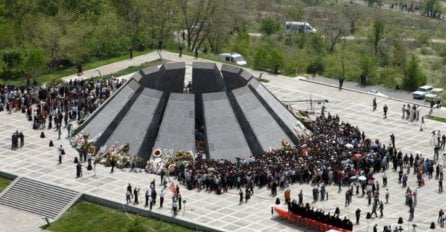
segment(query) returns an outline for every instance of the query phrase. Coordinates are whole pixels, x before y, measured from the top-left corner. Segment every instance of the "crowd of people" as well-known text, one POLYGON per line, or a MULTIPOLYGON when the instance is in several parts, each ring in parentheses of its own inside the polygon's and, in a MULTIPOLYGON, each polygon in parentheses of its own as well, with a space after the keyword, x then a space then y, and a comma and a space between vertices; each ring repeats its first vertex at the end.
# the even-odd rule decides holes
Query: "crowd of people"
POLYGON ((321 210, 316 210, 312 208, 311 208, 309 202, 304 205, 299 204, 295 201, 293 201, 288 204, 288 210, 293 213, 301 216, 307 218, 315 220, 322 223, 330 225, 350 231, 354 230, 353 229, 353 224, 350 220, 346 218, 342 219, 339 216, 339 214, 336 214, 330 215, 330 213, 326 213, 321 210))
POLYGON ((91 80, 71 80, 65 84, 59 84, 46 87, 34 85, 17 87, 12 85, 0 85, 0 111, 4 110, 5 106, 8 113, 15 112, 19 112, 26 113, 29 121, 33 121, 33 129, 52 129, 54 124, 55 130, 60 130, 63 124, 68 127, 69 122, 75 120, 81 122, 112 94, 116 90, 124 83, 124 80, 119 80, 115 78, 95 81, 91 80))
MULTIPOLYGON (((341 121, 337 115, 322 114, 312 121, 307 122, 305 126, 312 132, 311 136, 301 136, 297 146, 285 145, 280 149, 268 151, 258 156, 252 156, 248 159, 239 159, 235 161, 207 159, 199 154, 193 163, 178 165, 173 172, 163 172, 172 174, 188 189, 202 189, 220 194, 234 188, 239 189, 241 200, 245 196, 246 202, 253 193, 256 186, 270 188, 272 196, 276 196, 278 188, 287 188, 291 183, 313 184, 313 201, 323 200, 329 197, 325 189, 326 185, 335 184, 339 186, 339 190, 343 187, 348 187, 346 194, 346 206, 351 202, 351 196, 361 188, 362 195, 366 195, 376 217, 378 209, 382 212, 384 204, 380 197, 380 188, 375 174, 383 171, 383 186, 387 185, 386 171, 393 163, 393 171, 398 172, 401 184, 405 188, 411 168, 416 176, 420 187, 424 185, 423 175, 433 176, 434 164, 420 154, 404 154, 395 147, 395 135, 391 135, 391 143, 387 146, 378 139, 374 140, 367 138, 364 132, 346 122, 341 121), (358 177, 366 177, 359 181, 358 177), (244 195, 242 189, 246 189, 244 195)), ((53 122, 58 131, 64 124, 66 128, 72 120, 82 121, 123 84, 122 80, 110 79, 98 81, 71 81, 64 85, 59 85, 48 87, 39 87, 19 88, 11 86, 0 85, 0 111, 4 105, 8 112, 16 111, 26 113, 29 120, 33 122, 33 129, 52 129, 53 122)), ((306 209, 308 214, 334 225, 347 229, 352 227, 350 220, 327 215, 322 212, 313 210, 291 201, 287 202, 292 202, 289 208, 294 213, 306 209)), ((406 201, 410 214, 409 218, 413 219, 416 205, 416 194, 409 189, 406 196, 406 201)), ((402 118, 417 122, 419 113, 417 107, 403 107, 402 118)), ((156 204, 157 195, 154 186, 146 191, 146 206, 156 204)), ((137 205, 139 189, 127 191, 128 200, 134 198, 137 205)), ((442 191, 443 170, 437 166, 437 174, 442 191)), ((176 195, 172 200, 179 203, 181 208, 181 196, 176 195)), ((14 149, 14 137, 23 138, 16 132, 13 136, 12 143, 14 149)), ((161 176, 161 185, 165 186, 165 179, 161 176)), ((82 176, 82 172, 78 171, 77 177, 82 176)), ((165 194, 165 187, 159 196, 165 194)), ((385 200, 388 202, 388 192, 385 200)), ((163 203, 160 198, 160 208, 163 203)), ((78 162, 77 167, 82 167, 78 162)))

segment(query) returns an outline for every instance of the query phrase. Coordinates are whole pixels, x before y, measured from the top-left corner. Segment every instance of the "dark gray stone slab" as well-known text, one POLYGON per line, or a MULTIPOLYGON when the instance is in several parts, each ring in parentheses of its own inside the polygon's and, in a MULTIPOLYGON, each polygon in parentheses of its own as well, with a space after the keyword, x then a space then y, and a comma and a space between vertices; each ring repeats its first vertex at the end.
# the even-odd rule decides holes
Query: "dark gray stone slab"
POLYGON ((193 62, 192 79, 192 93, 201 93, 220 92, 224 90, 224 84, 223 79, 215 63, 201 62, 193 62))
POLYGON ((136 72, 131 78, 133 78, 135 81, 140 82, 140 81, 143 76, 140 72, 136 72))
POLYGON ((154 89, 157 81, 159 79, 160 75, 158 67, 155 65, 153 66, 151 66, 140 71, 141 75, 142 73, 142 78, 139 80, 140 84, 148 88, 150 88, 154 89))
POLYGON ((183 62, 179 62, 177 63, 168 63, 161 66, 160 71, 160 77, 156 79, 155 85, 156 89, 163 91, 179 93, 182 93, 184 89, 185 69, 185 63, 183 62))
POLYGON ((219 92, 217 93, 211 93, 203 94, 204 113, 206 124, 206 131, 210 158, 215 159, 225 159, 233 161, 236 161, 236 157, 248 159, 251 154, 251 152, 238 122, 230 105, 229 101, 225 92, 219 92))
POLYGON ((100 133, 103 133, 108 126, 113 121, 115 117, 134 94, 135 92, 135 87, 139 85, 135 80, 131 80, 117 95, 110 100, 106 107, 101 108, 97 115, 82 129, 89 133, 91 137, 93 137, 100 133))
POLYGON ((226 88, 229 91, 239 88, 246 85, 247 81, 239 75, 243 71, 241 68, 224 64, 223 63, 221 70, 222 75, 223 75, 226 88))
POLYGON ((135 102, 129 110, 118 126, 113 132, 105 144, 109 147, 110 146, 117 142, 121 145, 129 142, 130 148, 129 154, 137 154, 143 142, 144 135, 146 134, 160 99, 162 95, 161 91, 146 88, 143 91, 135 102))
POLYGON ((296 135, 299 135, 305 133, 300 129, 305 128, 301 122, 287 109, 285 107, 277 98, 273 95, 260 83, 256 79, 252 79, 249 84, 275 113, 290 131, 296 135))
POLYGON ((284 140, 291 141, 288 137, 271 115, 257 98, 251 91, 247 86, 237 89, 232 91, 235 97, 237 102, 240 106, 243 113, 247 119, 253 131, 264 151, 269 150, 271 147, 276 149, 282 147, 281 141, 284 140))
POLYGON ((195 152, 195 122, 194 99, 194 95, 192 94, 171 93, 166 107, 155 144, 154 149, 160 148, 161 149, 172 149, 175 151, 182 150, 195 152))

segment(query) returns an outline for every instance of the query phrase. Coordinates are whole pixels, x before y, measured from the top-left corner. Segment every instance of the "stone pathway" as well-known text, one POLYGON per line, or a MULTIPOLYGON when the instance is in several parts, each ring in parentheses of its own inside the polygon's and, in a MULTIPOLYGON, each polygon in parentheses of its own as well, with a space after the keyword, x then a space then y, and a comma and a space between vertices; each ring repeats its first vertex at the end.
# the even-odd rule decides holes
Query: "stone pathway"
MULTIPOLYGON (((73 162, 75 151, 66 139, 58 140, 56 130, 43 130, 47 137, 42 140, 39 136, 41 131, 32 130, 31 124, 22 113, 10 113, 0 112, 0 170, 9 173, 34 179, 64 187, 120 203, 125 204, 125 192, 127 184, 131 183, 133 187, 141 187, 141 197, 153 178, 160 184, 160 177, 140 171, 136 173, 126 170, 117 170, 111 175, 109 169, 98 164, 96 177, 84 168, 82 178, 75 179, 75 166, 73 162), (25 146, 14 151, 10 149, 11 134, 16 130, 23 131, 25 138, 25 146), (67 152, 61 165, 57 165, 57 148, 61 143, 67 152), (54 148, 48 147, 49 139, 56 143, 54 148)), ((433 148, 430 143, 432 129, 446 131, 446 125, 435 121, 426 120, 426 129, 420 133, 419 127, 401 119, 401 100, 378 97, 378 110, 373 113, 370 106, 374 96, 344 84, 348 88, 340 91, 331 82, 316 83, 317 79, 311 82, 300 78, 291 78, 266 74, 261 77, 270 80, 265 85, 281 100, 292 99, 296 100, 315 99, 328 99, 326 111, 340 116, 341 120, 347 121, 365 131, 366 135, 372 139, 379 138, 385 145, 390 142, 389 134, 394 133, 396 138, 396 146, 402 149, 403 153, 422 153, 425 158, 433 157, 433 148), (389 119, 382 119, 382 104, 389 105, 389 119)), ((181 186, 182 198, 187 201, 185 211, 179 213, 178 218, 205 225, 224 231, 302 231, 306 229, 295 226, 271 214, 271 207, 274 201, 266 188, 254 189, 254 195, 248 203, 238 205, 238 191, 232 190, 222 195, 193 190, 189 192, 181 186)), ((354 227, 355 231, 370 231, 375 223, 381 232, 384 225, 396 225, 397 217, 404 217, 403 229, 408 230, 414 222, 421 231, 427 230, 430 222, 435 221, 440 208, 446 208, 446 202, 441 199, 445 196, 437 192, 437 180, 428 180, 426 186, 417 189, 414 175, 409 176, 409 186, 418 191, 418 204, 415 210, 415 218, 413 222, 407 222, 409 214, 408 209, 404 204, 404 189, 397 182, 396 172, 388 171, 389 181, 390 203, 385 206, 383 218, 365 219, 365 213, 372 210, 366 199, 355 195, 352 204, 348 207, 344 207, 345 188, 341 193, 337 193, 337 186, 328 186, 329 200, 313 203, 314 207, 333 212, 336 206, 340 207, 342 217, 346 216, 353 220, 355 209, 362 208, 361 224, 354 227)), ((99 68, 103 75, 116 71, 126 65, 134 65, 138 62, 158 58, 155 52, 140 57, 136 57, 131 61, 125 61, 99 68)), ((312 186, 295 184, 291 186, 293 198, 302 189, 304 193, 304 202, 311 201, 311 192, 312 186)), ((188 65, 196 59, 186 56, 179 58, 176 53, 162 52, 163 58, 178 61, 185 61, 188 65)), ((170 195, 167 194, 164 208, 154 207, 153 211, 167 215, 172 215, 170 208, 170 195)), ((291 103, 295 109, 310 109, 309 103, 291 103)), ((31 231, 17 223, 16 231, 31 231)), ((313 109, 317 114, 320 110, 321 105, 314 104, 313 109)), ((11 223, 0 220, 0 229, 11 223)), ((259 76, 259 72, 248 70, 255 76, 259 76)), ((279 190, 279 196, 283 199, 283 190, 279 190)), ((423 108, 421 113, 426 114, 428 109, 423 108)), ((85 71, 85 76, 95 71, 85 71)), ((66 129, 61 137, 66 138, 66 129)), ((377 178, 381 183, 380 173, 377 178)), ((143 208, 143 203, 136 206, 143 208)), ((156 185, 159 193, 160 186, 156 185)))

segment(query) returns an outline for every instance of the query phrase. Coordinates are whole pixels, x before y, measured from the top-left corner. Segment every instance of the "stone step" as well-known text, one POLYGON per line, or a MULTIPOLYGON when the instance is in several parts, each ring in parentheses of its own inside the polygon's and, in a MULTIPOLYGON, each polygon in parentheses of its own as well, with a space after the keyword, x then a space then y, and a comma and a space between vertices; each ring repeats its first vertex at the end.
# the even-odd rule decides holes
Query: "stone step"
POLYGON ((13 182, 13 186, 10 186, 5 192, 0 195, 0 204, 25 211, 35 214, 53 219, 53 220, 57 218, 73 204, 75 203, 80 196, 78 192, 27 178, 19 178, 18 180, 13 182))
POLYGON ((11 190, 18 191, 22 191, 31 192, 36 195, 43 198, 52 198, 58 196, 58 198, 53 199, 57 201, 64 200, 69 200, 73 197, 77 195, 78 194, 67 193, 61 190, 57 189, 35 186, 30 184, 21 184, 13 186, 11 190), (60 194, 62 193, 63 195, 60 194))

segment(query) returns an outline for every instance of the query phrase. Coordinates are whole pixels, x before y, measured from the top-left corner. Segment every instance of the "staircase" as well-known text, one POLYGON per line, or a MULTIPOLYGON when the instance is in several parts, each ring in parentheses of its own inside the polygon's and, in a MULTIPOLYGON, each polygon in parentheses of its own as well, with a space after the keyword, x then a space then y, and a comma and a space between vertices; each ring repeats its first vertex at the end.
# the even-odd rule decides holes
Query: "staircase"
POLYGON ((68 209, 80 198, 81 194, 75 191, 29 179, 28 178, 18 177, 11 185, 0 194, 0 204, 35 214, 55 220, 63 214, 68 209))

